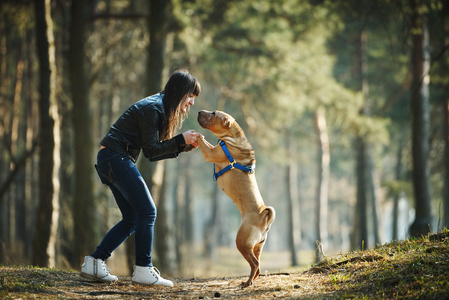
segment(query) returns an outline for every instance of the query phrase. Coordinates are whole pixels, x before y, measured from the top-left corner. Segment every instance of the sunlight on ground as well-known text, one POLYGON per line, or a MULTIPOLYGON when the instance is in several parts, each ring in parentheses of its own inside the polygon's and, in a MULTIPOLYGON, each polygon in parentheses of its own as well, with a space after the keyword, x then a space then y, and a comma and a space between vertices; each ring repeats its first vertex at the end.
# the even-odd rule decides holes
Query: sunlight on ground
MULTIPOLYGON (((197 254, 192 257, 185 255, 185 261, 181 272, 176 273, 171 277, 194 278, 223 277, 240 276, 245 276, 249 275, 250 269, 249 265, 236 248, 227 248, 223 247, 217 249, 213 260, 209 260, 202 256, 202 251, 193 251, 197 254)), ((297 256, 300 265, 292 268, 291 261, 290 252, 286 251, 278 252, 268 252, 263 251, 261 258, 261 274, 269 273, 292 272, 302 271, 313 263, 313 251, 298 251, 297 256)), ((112 273, 119 276, 129 276, 123 253, 114 253, 115 255, 108 260, 108 265, 111 269, 112 273)), ((155 261, 157 267, 157 258, 155 261)), ((162 275, 165 273, 162 269, 162 275)))
MULTIPOLYGON (((236 248, 219 248, 215 259, 211 261, 197 257, 194 268, 189 268, 194 271, 188 272, 184 272, 183 277, 218 277, 249 275, 250 269, 249 265, 236 248)), ((290 252, 262 252, 261 261, 261 274, 268 273, 289 272, 293 270, 297 271, 303 269, 312 263, 312 260, 307 258, 312 258, 312 253, 304 253, 298 254, 298 258, 300 261, 300 266, 296 267, 290 267, 290 252)))

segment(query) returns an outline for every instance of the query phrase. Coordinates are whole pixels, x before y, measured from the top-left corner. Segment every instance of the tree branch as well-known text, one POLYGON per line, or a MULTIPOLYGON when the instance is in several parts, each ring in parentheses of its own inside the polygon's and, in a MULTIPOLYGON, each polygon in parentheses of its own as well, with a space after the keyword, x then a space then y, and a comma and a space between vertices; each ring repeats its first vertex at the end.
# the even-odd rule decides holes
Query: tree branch
POLYGON ((6 193, 9 187, 17 175, 20 170, 24 167, 27 160, 34 152, 36 148, 38 143, 37 139, 36 138, 33 142, 31 149, 30 149, 24 153, 20 159, 14 161, 13 165, 13 169, 11 171, 8 175, 5 181, 0 187, 0 206, 2 205, 5 193, 6 193))

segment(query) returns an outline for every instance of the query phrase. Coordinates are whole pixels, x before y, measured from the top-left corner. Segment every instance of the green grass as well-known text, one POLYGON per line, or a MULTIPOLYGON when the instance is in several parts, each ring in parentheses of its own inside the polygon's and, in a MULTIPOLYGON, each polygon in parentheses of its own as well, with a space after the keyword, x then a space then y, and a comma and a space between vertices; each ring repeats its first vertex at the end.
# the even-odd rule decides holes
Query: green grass
POLYGON ((394 242, 379 246, 374 249, 360 252, 356 251, 325 262, 315 267, 318 271, 322 270, 328 274, 328 284, 334 285, 341 297, 346 298, 364 299, 369 295, 369 299, 401 298, 432 299, 442 299, 449 298, 449 231, 444 231, 438 234, 418 239, 413 238, 400 242, 394 242))

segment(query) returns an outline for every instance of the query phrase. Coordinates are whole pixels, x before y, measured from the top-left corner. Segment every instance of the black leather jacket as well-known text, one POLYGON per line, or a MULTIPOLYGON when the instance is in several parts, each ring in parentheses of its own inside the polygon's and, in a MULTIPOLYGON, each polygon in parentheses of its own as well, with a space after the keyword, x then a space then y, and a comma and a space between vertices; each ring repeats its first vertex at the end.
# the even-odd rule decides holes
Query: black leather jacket
POLYGON ((155 161, 168 158, 177 158, 186 146, 182 133, 169 140, 164 141, 160 141, 159 134, 165 121, 164 105, 162 100, 164 96, 163 94, 157 94, 143 99, 137 102, 126 110, 123 114, 111 127, 108 133, 103 139, 100 144, 116 152, 127 155, 135 163, 142 149, 145 156, 151 161, 155 161))

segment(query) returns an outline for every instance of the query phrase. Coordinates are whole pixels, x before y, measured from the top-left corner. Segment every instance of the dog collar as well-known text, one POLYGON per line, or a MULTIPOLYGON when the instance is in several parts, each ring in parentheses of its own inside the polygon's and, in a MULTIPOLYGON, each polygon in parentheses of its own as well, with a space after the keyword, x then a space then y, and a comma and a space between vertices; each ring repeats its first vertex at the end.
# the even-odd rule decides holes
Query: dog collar
POLYGON ((214 165, 214 173, 213 177, 214 181, 217 181, 218 176, 219 177, 228 171, 236 168, 245 172, 247 172, 251 174, 254 173, 256 167, 255 163, 250 166, 245 166, 240 164, 236 162, 230 153, 226 146, 225 142, 219 139, 218 142, 222 148, 230 163, 224 168, 218 172, 215 172, 216 168, 215 167, 215 162, 214 165))

